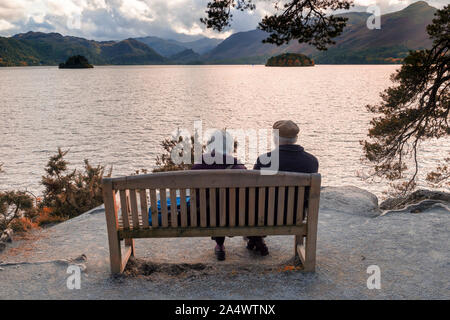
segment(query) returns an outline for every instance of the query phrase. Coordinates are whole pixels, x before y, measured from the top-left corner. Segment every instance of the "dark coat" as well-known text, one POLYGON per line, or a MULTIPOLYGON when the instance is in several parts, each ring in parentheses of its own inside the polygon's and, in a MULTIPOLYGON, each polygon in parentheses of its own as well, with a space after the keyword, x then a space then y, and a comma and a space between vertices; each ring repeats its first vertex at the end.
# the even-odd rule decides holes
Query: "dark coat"
POLYGON ((194 164, 191 170, 201 170, 222 169, 246 169, 245 165, 241 164, 236 158, 229 156, 225 157, 224 155, 223 158, 222 164, 207 164, 205 161, 203 155, 202 157, 202 163, 200 164, 194 164))
MULTIPOLYGON (((304 148, 298 145, 281 145, 279 148, 279 166, 278 171, 283 171, 305 173, 317 173, 319 165, 316 157, 304 151, 304 148)), ((257 162, 254 166, 253 170, 260 170, 264 167, 270 167, 270 162, 266 165, 261 164, 259 156, 257 162)), ((278 187, 275 190, 275 217, 278 213, 278 187)), ((287 215, 287 197, 285 197, 284 214, 284 219, 283 223, 286 223, 287 215)), ((309 189, 307 188, 305 192, 305 199, 304 206, 307 207, 308 201, 309 189)), ((294 217, 295 222, 297 218, 297 213, 295 210, 294 217)), ((294 199, 297 199, 297 190, 295 190, 294 199)), ((265 217, 265 223, 267 223, 267 210, 266 210, 265 217)), ((266 194, 266 208, 268 205, 268 198, 266 194)), ((295 200, 294 208, 297 208, 297 200, 295 200)), ((265 155, 270 157, 273 151, 265 155)))
MULTIPOLYGON (((305 151, 303 147, 299 145, 282 145, 278 147, 279 151, 279 166, 278 171, 298 172, 303 173, 317 173, 319 165, 317 158, 311 154, 305 151)), ((253 170, 260 170, 261 168, 270 167, 270 163, 266 165, 261 164, 259 156, 253 170)), ((267 153, 266 156, 270 157, 274 151, 267 153)))

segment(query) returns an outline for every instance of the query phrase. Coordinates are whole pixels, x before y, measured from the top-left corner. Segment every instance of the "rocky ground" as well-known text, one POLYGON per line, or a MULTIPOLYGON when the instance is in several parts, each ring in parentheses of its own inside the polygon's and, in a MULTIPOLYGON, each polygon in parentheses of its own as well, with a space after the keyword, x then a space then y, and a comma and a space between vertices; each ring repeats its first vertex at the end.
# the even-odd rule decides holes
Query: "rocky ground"
POLYGON ((0 299, 227 299, 450 299, 450 203, 438 200, 423 206, 418 210, 407 208, 383 213, 379 209, 376 197, 370 193, 354 187, 327 187, 322 189, 318 231, 317 268, 315 273, 302 273, 293 260, 294 246, 292 236, 266 237, 270 255, 262 258, 247 250, 241 237, 226 238, 227 260, 222 262, 216 261, 213 252, 214 243, 208 238, 136 239, 136 258, 130 262, 124 275, 113 278, 109 272, 109 256, 105 222, 103 209, 99 208, 51 228, 36 231, 20 239, 16 238, 0 255, 0 299), (368 289, 366 284, 368 276, 367 267, 377 265, 381 272, 381 289, 368 289), (68 289, 67 284, 71 265, 78 265, 81 271, 81 289, 68 289))

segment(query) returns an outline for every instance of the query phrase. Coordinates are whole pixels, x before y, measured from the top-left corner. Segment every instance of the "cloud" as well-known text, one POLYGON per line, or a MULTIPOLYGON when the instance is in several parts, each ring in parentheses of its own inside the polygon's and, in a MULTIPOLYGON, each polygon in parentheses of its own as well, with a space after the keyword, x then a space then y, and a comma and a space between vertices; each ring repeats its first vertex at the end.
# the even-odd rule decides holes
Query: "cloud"
MULTIPOLYGON (((244 12, 234 11, 232 27, 224 33, 218 33, 206 28, 199 20, 203 16, 208 0, 0 0, 0 36, 10 36, 17 33, 30 31, 53 32, 99 40, 117 40, 132 37, 152 35, 180 40, 190 40, 203 36, 224 38, 234 32, 250 30, 255 28, 262 17, 273 12, 273 1, 262 0, 256 1, 257 9, 252 12, 244 12)), ((364 11, 367 6, 375 2, 381 7, 382 14, 401 9, 415 1, 411 0, 355 0, 355 7, 353 11, 364 11)), ((428 3, 441 8, 449 0, 432 0, 428 3)))

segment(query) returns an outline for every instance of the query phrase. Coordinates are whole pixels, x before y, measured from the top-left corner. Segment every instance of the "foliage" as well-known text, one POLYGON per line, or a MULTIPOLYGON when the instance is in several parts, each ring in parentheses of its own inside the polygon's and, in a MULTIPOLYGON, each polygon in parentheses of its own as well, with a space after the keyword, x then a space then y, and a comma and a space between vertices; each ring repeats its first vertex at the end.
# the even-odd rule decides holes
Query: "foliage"
POLYGON ((61 63, 59 66, 59 68, 93 68, 93 66, 89 63, 87 58, 81 55, 75 55, 77 56, 73 56, 69 57, 65 63, 61 63))
MULTIPOLYGON (((450 132, 449 120, 450 102, 450 94, 449 90, 450 82, 449 64, 450 60, 450 4, 437 11, 432 23, 427 27, 427 31, 434 44, 431 49, 410 52, 401 68, 391 78, 395 85, 387 89, 381 94, 382 102, 378 105, 367 106, 369 111, 380 115, 372 120, 368 135, 369 139, 362 142, 366 159, 374 166, 374 176, 384 177, 392 181, 402 181, 393 185, 400 193, 405 193, 414 189, 419 168, 418 161, 418 147, 420 142, 432 138, 437 139, 449 136, 450 132), (414 173, 404 182, 409 162, 414 164, 414 173)), ((444 164, 441 168, 441 175, 429 174, 430 181, 448 179, 448 167, 444 164)))
POLYGON ((0 192, 0 234, 7 229, 11 228, 15 231, 24 231, 33 226, 32 219, 36 217, 38 213, 34 204, 33 197, 23 191, 9 191, 5 192, 0 192))
POLYGON ((68 166, 69 163, 64 159, 68 151, 63 151, 58 147, 58 153, 51 157, 46 167, 47 175, 42 177, 42 184, 45 188, 42 202, 40 205, 41 209, 46 207, 51 208, 50 216, 55 216, 65 218, 71 218, 79 215, 103 203, 101 184, 102 178, 105 172, 105 167, 100 165, 96 167, 91 166, 88 160, 84 160, 84 171, 76 171, 78 170, 69 171, 68 166))
POLYGON ((450 158, 445 158, 443 163, 440 163, 437 167, 436 171, 435 171, 428 173, 427 177, 426 179, 431 186, 435 188, 448 187, 450 190, 450 158))
POLYGON ((272 57, 267 61, 266 66, 314 66, 314 61, 306 56, 301 54, 290 53, 286 53, 281 55, 280 55, 273 57, 272 57))
MULTIPOLYGON (((275 44, 279 46, 288 43, 292 40, 296 39, 300 43, 306 43, 314 46, 319 50, 326 50, 328 46, 335 43, 332 39, 341 34, 346 24, 347 18, 339 16, 327 15, 327 11, 334 11, 343 9, 348 10, 353 4, 353 0, 290 0, 282 5, 280 0, 275 0, 273 3, 277 13, 269 16, 267 14, 259 24, 258 28, 271 34, 262 42, 275 44), (282 11, 281 15, 277 12, 282 11)), ((207 17, 199 20, 209 28, 220 31, 231 25, 232 18, 231 9, 233 8, 240 11, 249 10, 254 10, 256 7, 252 0, 215 0, 207 3, 207 17)))
MULTIPOLYGON (((160 156, 157 156, 156 161, 157 168, 153 169, 153 172, 175 171, 182 170, 190 170, 194 162, 194 152, 196 148, 200 148, 197 141, 199 141, 197 133, 188 139, 187 138, 177 134, 176 136, 169 138, 164 139, 161 143, 164 151, 160 156), (176 164, 172 158, 172 154, 178 150, 175 148, 179 148, 178 153, 179 156, 182 157, 184 150, 190 150, 190 163, 184 163, 176 164), (182 146, 182 148, 178 147, 182 146)), ((205 146, 201 146, 202 152, 205 148, 205 146)))
POLYGON ((70 57, 78 55, 84 56, 92 63, 96 65, 115 64, 158 64, 165 63, 167 59, 161 56, 148 46, 134 39, 130 39, 119 41, 95 41, 76 37, 66 36, 56 33, 51 33, 31 32, 13 36, 8 38, 0 37, 0 66, 41 65, 56 65, 70 57))
MULTIPOLYGON (((46 169, 47 175, 42 177, 42 183, 45 188, 43 198, 37 197, 26 191, 14 191, 0 192, 0 235, 9 228, 16 232, 23 232, 36 227, 61 222, 76 216, 102 204, 103 202, 101 186, 101 181, 106 169, 102 166, 93 167, 88 160, 84 160, 84 171, 73 170, 69 172, 68 163, 64 158, 68 151, 63 151, 59 148, 57 154, 50 157, 46 169)), ((111 169, 107 175, 111 175, 111 169)))

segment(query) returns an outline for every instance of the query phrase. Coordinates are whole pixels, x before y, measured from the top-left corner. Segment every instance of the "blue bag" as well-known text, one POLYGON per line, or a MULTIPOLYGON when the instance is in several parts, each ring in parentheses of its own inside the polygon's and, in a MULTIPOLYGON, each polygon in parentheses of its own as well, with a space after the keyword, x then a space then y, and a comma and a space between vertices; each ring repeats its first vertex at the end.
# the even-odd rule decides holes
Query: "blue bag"
MULTIPOLYGON (((161 211, 161 200, 158 200, 157 202, 158 218, 158 226, 161 226, 162 224, 161 211)), ((180 197, 176 197, 176 200, 177 212, 180 212, 180 205, 181 201, 180 197)), ((152 209, 153 208, 149 207, 149 225, 152 226, 152 209)), ((170 213, 171 207, 171 203, 170 198, 167 198, 166 203, 167 201, 167 208, 170 213)), ((190 197, 188 196, 186 196, 186 201, 188 209, 189 209, 190 203, 190 197)))

